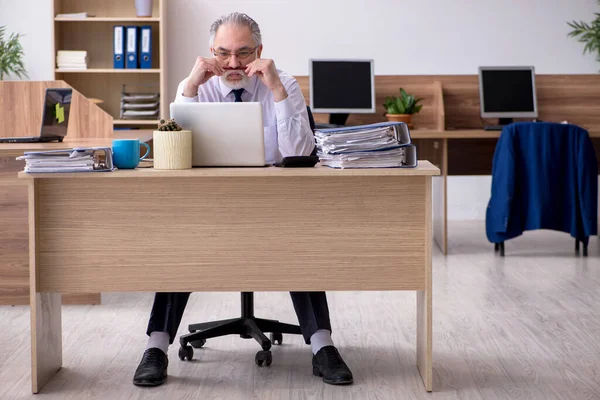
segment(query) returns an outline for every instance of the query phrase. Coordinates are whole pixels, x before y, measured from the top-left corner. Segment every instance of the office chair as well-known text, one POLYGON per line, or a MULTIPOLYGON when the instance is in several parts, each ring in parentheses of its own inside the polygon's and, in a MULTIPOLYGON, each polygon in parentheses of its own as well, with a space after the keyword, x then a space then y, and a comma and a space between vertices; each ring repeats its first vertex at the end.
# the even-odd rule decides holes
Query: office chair
MULTIPOLYGON (((188 325, 189 334, 181 335, 180 340, 179 358, 183 361, 193 359, 193 348, 201 348, 206 343, 206 339, 233 334, 240 335, 241 338, 247 339, 254 338, 261 346, 263 350, 256 352, 255 363, 259 366, 270 366, 272 362, 272 355, 270 349, 273 344, 283 344, 283 333, 290 334, 301 334, 300 326, 288 324, 277 321, 258 318, 254 317, 254 292, 241 292, 241 317, 232 319, 192 324, 188 325), (265 337, 264 332, 270 332, 270 338, 265 337)), ((307 108, 310 126, 314 135, 315 124, 309 105, 307 108)), ((316 146, 312 153, 316 156, 316 146)))
POLYGON ((575 240, 575 252, 579 254, 581 242, 583 246, 583 256, 587 258, 589 237, 598 234, 597 215, 598 193, 598 165, 593 145, 587 131, 575 125, 544 122, 546 123, 518 122, 504 127, 495 150, 492 169, 492 191, 486 214, 486 233, 489 241, 494 243, 494 249, 501 257, 505 256, 505 241, 516 237, 529 230, 546 229, 570 233, 575 240))

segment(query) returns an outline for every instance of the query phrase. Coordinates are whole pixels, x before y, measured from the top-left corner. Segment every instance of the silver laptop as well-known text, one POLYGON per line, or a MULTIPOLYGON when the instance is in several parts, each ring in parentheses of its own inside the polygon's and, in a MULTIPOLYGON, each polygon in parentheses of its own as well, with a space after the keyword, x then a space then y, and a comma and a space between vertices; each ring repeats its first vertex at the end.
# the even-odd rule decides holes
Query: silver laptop
POLYGON ((170 103, 170 114, 181 127, 192 131, 192 166, 265 166, 264 132, 263 123, 262 105, 258 102, 215 102, 211 103, 170 103))

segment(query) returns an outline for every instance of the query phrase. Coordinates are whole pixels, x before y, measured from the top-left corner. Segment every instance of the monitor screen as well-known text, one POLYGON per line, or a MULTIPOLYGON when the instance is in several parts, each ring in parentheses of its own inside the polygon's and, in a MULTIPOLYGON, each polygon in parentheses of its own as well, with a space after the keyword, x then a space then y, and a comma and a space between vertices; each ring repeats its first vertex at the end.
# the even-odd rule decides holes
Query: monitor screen
POLYGON ((536 91, 535 88, 535 73, 533 67, 480 67, 479 72, 481 115, 484 118, 494 118, 537 117, 536 91))
POLYGON ((373 60, 310 60, 310 104, 313 112, 332 113, 375 113, 375 100, 373 60))

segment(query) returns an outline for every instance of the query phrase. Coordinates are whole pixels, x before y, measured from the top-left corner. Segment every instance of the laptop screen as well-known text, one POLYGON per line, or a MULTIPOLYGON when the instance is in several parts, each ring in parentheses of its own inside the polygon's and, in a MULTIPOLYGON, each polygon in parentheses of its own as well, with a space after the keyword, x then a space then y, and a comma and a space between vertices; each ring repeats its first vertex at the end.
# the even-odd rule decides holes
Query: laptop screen
POLYGON ((43 114, 43 118, 41 130, 41 136, 46 137, 64 137, 67 133, 68 123, 72 99, 72 89, 68 88, 48 88, 46 91, 43 114))

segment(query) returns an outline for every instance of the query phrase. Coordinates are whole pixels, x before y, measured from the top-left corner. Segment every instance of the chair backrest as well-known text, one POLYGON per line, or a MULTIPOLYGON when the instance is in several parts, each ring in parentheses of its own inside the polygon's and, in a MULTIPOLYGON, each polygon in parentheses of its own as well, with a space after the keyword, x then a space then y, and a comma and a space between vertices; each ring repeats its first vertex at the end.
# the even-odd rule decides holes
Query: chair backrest
POLYGON ((488 208, 489 220, 493 226, 494 232, 505 232, 507 240, 526 230, 541 229, 552 229, 570 233, 578 239, 597 234, 597 178, 598 172, 597 161, 593 145, 587 131, 575 125, 552 123, 534 123, 518 122, 505 127, 497 144, 493 160, 492 175, 492 194, 488 208))
POLYGON ((309 121, 309 122, 311 129, 313 132, 314 133, 316 128, 315 127, 315 122, 311 111, 310 106, 307 106, 307 110, 309 121))
MULTIPOLYGON (((316 127, 314 119, 311 111, 310 106, 307 106, 307 110, 309 121, 310 126, 313 133, 313 135, 314 135, 316 127)), ((317 150, 316 145, 311 154, 311 156, 317 155, 317 150)))

